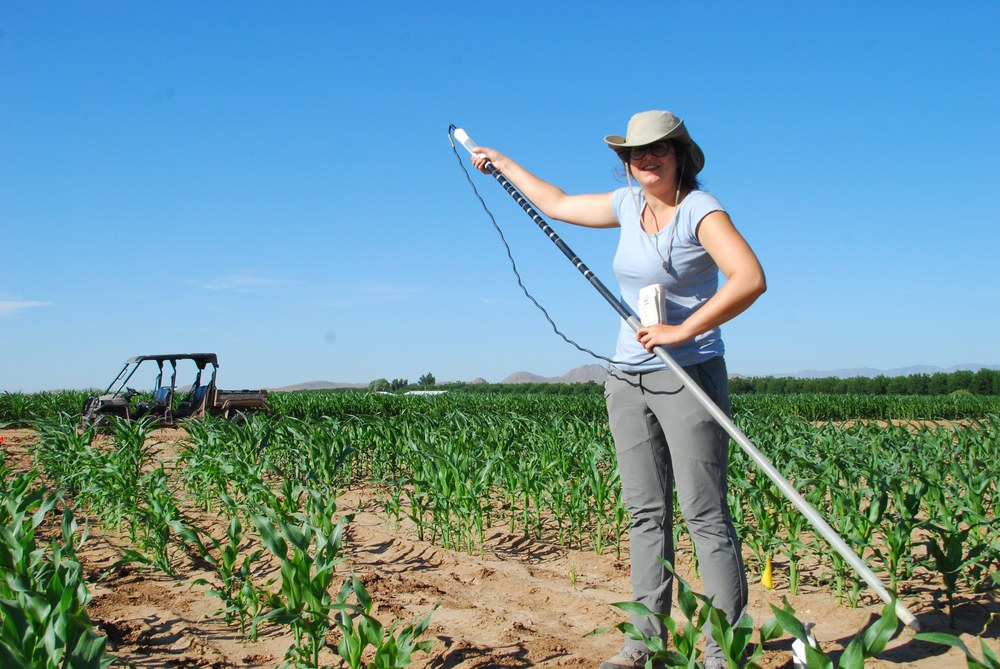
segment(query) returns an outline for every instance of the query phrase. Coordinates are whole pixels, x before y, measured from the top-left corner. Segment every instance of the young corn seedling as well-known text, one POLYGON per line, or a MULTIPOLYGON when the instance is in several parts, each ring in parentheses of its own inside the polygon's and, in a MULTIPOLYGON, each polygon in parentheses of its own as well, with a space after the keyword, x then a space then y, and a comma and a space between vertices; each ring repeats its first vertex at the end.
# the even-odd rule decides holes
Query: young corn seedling
POLYGON ((230 497, 229 486, 244 472, 237 472, 237 464, 230 448, 226 448, 233 442, 225 441, 214 427, 214 422, 207 420, 190 421, 186 428, 187 437, 183 440, 177 460, 179 473, 177 478, 193 499, 207 511, 212 512, 217 501, 223 496, 230 497))
MULTIPOLYGON (((856 505, 843 488, 830 488, 831 515, 840 520, 840 524, 848 527, 845 538, 860 555, 862 551, 862 547, 858 545, 859 538, 860 514, 856 505)), ((842 604, 846 596, 851 607, 857 607, 858 603, 856 598, 859 592, 859 586, 851 568, 843 557, 836 550, 828 554, 832 567, 832 577, 834 585, 835 598, 838 605, 842 604)))
POLYGON ((586 470, 587 475, 586 480, 591 503, 585 504, 585 509, 593 511, 593 523, 588 516, 587 526, 593 527, 591 537, 595 552, 599 555, 603 554, 606 538, 605 518, 613 486, 619 483, 619 474, 617 468, 609 466, 605 461, 603 452, 594 447, 590 453, 586 470))
POLYGON ((917 639, 958 648, 966 655, 967 669, 1000 669, 1000 659, 994 651, 989 647, 984 639, 980 638, 980 645, 982 653, 982 658, 977 657, 959 637, 946 633, 919 633, 913 636, 917 639))
POLYGON ((0 667, 37 667, 41 669, 106 669, 114 659, 106 654, 107 637, 96 633, 85 609, 91 597, 87 587, 83 569, 76 557, 74 543, 78 527, 68 508, 63 512, 61 541, 53 541, 48 549, 35 545, 35 531, 60 498, 60 494, 47 494, 43 489, 31 487, 35 475, 21 476, 9 485, 3 481, 0 535, 0 667))
POLYGON ((351 517, 342 517, 331 532, 325 532, 312 526, 308 521, 298 525, 276 518, 272 510, 268 515, 253 515, 252 520, 264 544, 281 562, 281 591, 271 595, 267 601, 272 610, 258 617, 257 622, 273 621, 290 626, 296 640, 286 655, 287 667, 318 667, 320 651, 325 647, 326 635, 331 626, 330 617, 336 606, 329 593, 336 565, 344 560, 339 554, 342 542, 343 530, 351 517))
POLYGON ((124 553, 126 560, 147 564, 159 569, 168 575, 174 575, 177 571, 173 568, 170 552, 171 539, 176 533, 174 528, 178 526, 181 516, 179 507, 168 486, 169 477, 162 465, 156 469, 142 476, 139 485, 141 496, 135 512, 127 521, 133 543, 140 550, 126 549, 124 553))
MULTIPOLYGON (((675 575, 678 585, 678 605, 688 622, 681 629, 668 614, 652 614, 646 606, 636 602, 619 603, 615 606, 633 615, 647 616, 654 615, 663 621, 674 648, 669 649, 663 639, 647 637, 630 622, 621 623, 612 628, 604 628, 589 632, 588 637, 614 628, 622 631, 628 638, 642 641, 651 652, 650 662, 660 662, 665 667, 702 667, 697 643, 704 633, 709 633, 719 646, 729 669, 758 668, 765 643, 780 636, 783 630, 803 643, 808 669, 863 669, 865 659, 874 657, 883 651, 899 629, 894 602, 886 605, 878 619, 867 628, 853 637, 836 662, 820 648, 809 643, 807 627, 795 617, 795 611, 785 598, 783 608, 771 607, 775 617, 764 624, 759 631, 759 644, 752 644, 753 620, 745 614, 735 625, 731 625, 722 611, 714 607, 706 596, 694 592, 684 580, 675 575)), ((992 666, 987 669, 1000 669, 992 666)))
POLYGON ((734 669, 745 667, 758 667, 755 663, 763 654, 763 641, 776 636, 776 625, 771 623, 761 630, 761 644, 752 645, 753 621, 746 614, 732 627, 722 611, 713 607, 710 600, 702 594, 695 593, 684 579, 675 574, 678 591, 677 603, 687 622, 682 627, 667 613, 653 613, 644 605, 638 602, 624 602, 613 605, 633 616, 654 616, 662 622, 667 631, 667 639, 648 637, 631 622, 623 622, 611 628, 603 628, 589 632, 587 637, 613 629, 623 632, 627 638, 643 642, 651 654, 650 663, 661 663, 665 667, 701 667, 699 643, 705 633, 710 633, 722 650, 728 665, 734 669))
POLYGON ((408 517, 415 526, 418 540, 423 541, 427 532, 427 521, 426 516, 430 507, 430 494, 427 490, 423 481, 410 478, 409 484, 406 488, 406 494, 408 501, 408 517))
POLYGON ((882 537, 882 547, 879 552, 882 557, 890 578, 890 589, 894 592, 898 590, 901 572, 905 563, 909 559, 912 543, 912 526, 904 522, 894 522, 885 527, 882 537))
POLYGON ((151 418, 131 423, 113 416, 108 416, 101 429, 110 431, 113 441, 113 448, 104 453, 88 445, 87 454, 77 463, 80 467, 77 479, 80 483, 77 504, 88 507, 98 518, 102 526, 116 528, 120 532, 127 523, 134 542, 139 529, 134 522, 139 515, 141 494, 140 483, 142 469, 147 460, 152 446, 148 438, 152 428, 151 418))
POLYGON ((485 536, 490 514, 490 503, 488 495, 491 472, 488 467, 471 478, 467 478, 461 482, 461 492, 457 500, 458 512, 457 519, 460 525, 460 537, 467 554, 477 553, 481 558, 484 554, 485 536))
MULTIPOLYGON (((846 509, 841 517, 842 530, 859 555, 862 555, 865 549, 872 549, 872 541, 875 531, 880 525, 884 517, 888 504, 888 492, 883 489, 877 492, 865 487, 853 489, 848 499, 853 511, 846 509)), ((851 607, 857 607, 863 584, 859 578, 852 577, 848 594, 851 607)))
MULTIPOLYGON (((518 483, 520 479, 519 464, 513 453, 512 446, 514 437, 512 436, 501 452, 505 455, 500 462, 499 476, 503 492, 503 503, 504 511, 507 515, 509 533, 514 535, 518 514, 518 502, 520 494, 518 483)), ((524 465, 530 466, 529 462, 524 465)))
POLYGON ((429 652, 433 646, 433 640, 417 641, 428 629, 433 611, 417 622, 411 623, 398 629, 401 621, 397 620, 387 629, 382 623, 372 616, 374 602, 359 578, 353 576, 346 580, 339 592, 335 606, 338 610, 336 625, 342 635, 336 651, 350 669, 395 669, 409 666, 414 652, 429 652), (355 601, 354 605, 348 602, 352 594, 355 601), (370 657, 370 662, 365 662, 365 657, 370 657))
POLYGON ((959 513, 955 520, 944 525, 928 525, 931 535, 926 542, 928 558, 941 576, 945 591, 946 602, 950 622, 954 623, 954 601, 959 579, 970 566, 978 563, 990 547, 987 543, 977 543, 966 548, 969 536, 973 529, 971 526, 963 527, 963 514, 959 513))
MULTIPOLYGON (((250 624, 258 615, 267 596, 266 590, 253 582, 253 567, 265 553, 265 549, 259 548, 245 555, 240 552, 244 537, 239 513, 233 512, 227 529, 226 542, 221 541, 207 534, 203 534, 192 526, 178 523, 175 530, 191 550, 216 569, 220 583, 207 591, 222 601, 224 607, 214 614, 222 615, 228 624, 237 619, 242 636, 252 641, 256 641, 256 627, 250 624), (212 548, 206 546, 201 536, 206 536, 212 548)), ((212 585, 205 579, 196 579, 194 585, 212 585)), ((229 497, 224 502, 235 504, 229 497)))
POLYGON ((612 506, 613 532, 616 558, 621 560, 622 554, 622 539, 626 535, 629 522, 629 515, 621 491, 619 482, 612 506))
MULTIPOLYGON (((677 604, 687 621, 681 628, 669 613, 653 613, 646 605, 639 602, 622 602, 612 605, 632 616, 654 616, 662 622, 667 631, 666 639, 646 636, 633 622, 623 622, 611 627, 603 627, 588 633, 587 637, 602 633, 612 629, 617 629, 630 639, 642 642, 650 652, 650 662, 655 663, 660 662, 665 667, 695 667, 701 652, 697 647, 710 618, 711 604, 703 598, 699 607, 699 599, 685 580, 674 574, 677 584, 677 604), (667 644, 673 644, 672 650, 667 644)), ((671 565, 664 563, 669 570, 671 565)))
POLYGON ((288 419, 284 428, 290 433, 291 439, 282 450, 286 461, 281 467, 286 470, 286 474, 300 480, 332 487, 341 487, 349 482, 352 474, 350 465, 355 449, 349 440, 349 435, 345 435, 333 419, 325 417, 317 421, 301 421, 288 419))
POLYGON ((808 522, 805 516, 787 504, 782 504, 780 513, 781 523, 785 530, 785 536, 781 543, 781 551, 787 560, 788 570, 788 581, 789 591, 793 596, 797 595, 800 582, 800 572, 799 565, 804 556, 807 546, 802 537, 808 530, 808 522))
POLYGON ((380 492, 378 498, 381 503, 387 519, 392 523, 393 529, 398 530, 400 525, 403 506, 402 499, 404 493, 402 480, 398 477, 393 479, 384 479, 376 482, 380 488, 380 492))
POLYGON ((741 669, 745 667, 756 667, 756 661, 763 656, 763 641, 768 638, 768 628, 762 628, 760 635, 761 643, 753 645, 752 640, 754 629, 753 618, 745 613, 735 625, 731 625, 723 611, 711 605, 711 601, 702 595, 696 595, 708 608, 708 623, 712 637, 719 646, 727 662, 727 666, 733 669, 741 669))
POLYGON ((774 504, 773 496, 768 493, 772 485, 765 477, 758 477, 749 491, 745 500, 753 516, 753 530, 746 535, 743 540, 745 545, 752 549, 763 571, 771 563, 776 547, 781 546, 778 534, 781 517, 778 511, 779 507, 774 504))
POLYGON ((74 495, 80 492, 86 483, 95 451, 91 447, 94 435, 94 429, 78 430, 79 418, 63 414, 56 420, 37 421, 35 425, 39 438, 33 449, 36 464, 44 471, 47 476, 74 495))
POLYGON ((273 495, 265 480, 271 467, 271 443, 274 430, 272 424, 262 417, 255 416, 244 425, 238 425, 233 421, 209 418, 188 422, 185 427, 188 436, 179 458, 182 468, 179 480, 207 507, 224 494, 234 499, 239 505, 254 508, 272 501, 273 495))
POLYGON ((785 598, 783 607, 771 606, 777 625, 803 644, 807 669, 863 669, 865 659, 874 657, 883 651, 888 643, 897 633, 899 626, 894 601, 885 605, 879 618, 864 630, 854 635, 836 662, 820 648, 811 644, 809 640, 809 633, 804 624, 796 618, 794 610, 785 598))
POLYGON ((920 505, 920 497, 909 492, 902 485, 895 485, 891 491, 889 509, 881 528, 881 542, 876 554, 881 558, 890 577, 890 588, 893 592, 897 591, 901 579, 911 579, 916 562, 912 555, 912 539, 914 532, 922 525, 917 518, 920 505))

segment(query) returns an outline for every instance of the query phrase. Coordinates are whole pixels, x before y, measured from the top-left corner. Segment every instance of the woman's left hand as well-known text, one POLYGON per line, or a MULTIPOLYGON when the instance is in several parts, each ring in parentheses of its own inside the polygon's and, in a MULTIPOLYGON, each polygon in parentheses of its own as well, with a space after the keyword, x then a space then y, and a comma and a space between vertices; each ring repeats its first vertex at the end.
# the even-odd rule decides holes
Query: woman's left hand
POLYGON ((690 339, 690 335, 685 332, 683 326, 662 324, 656 324, 648 326, 642 326, 636 333, 636 339, 650 353, 655 346, 662 346, 678 344, 690 339))

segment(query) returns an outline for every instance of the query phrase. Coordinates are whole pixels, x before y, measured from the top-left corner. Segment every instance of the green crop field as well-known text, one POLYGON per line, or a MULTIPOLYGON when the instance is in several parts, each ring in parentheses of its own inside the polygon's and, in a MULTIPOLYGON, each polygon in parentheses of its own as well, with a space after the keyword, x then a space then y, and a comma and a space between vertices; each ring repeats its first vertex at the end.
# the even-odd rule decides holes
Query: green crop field
MULTIPOLYGON (((294 634, 286 659, 289 666, 318 666, 331 629, 342 639, 333 651, 350 666, 374 666, 374 654, 406 666, 412 653, 429 648, 418 641, 430 618, 390 628, 371 616, 371 599, 361 583, 337 572, 350 514, 337 508, 338 491, 359 483, 376 489, 381 514, 394 525, 450 551, 482 555, 487 529, 504 524, 508 531, 603 555, 621 556, 628 525, 601 395, 485 394, 450 393, 433 397, 307 391, 272 394, 273 414, 253 416, 245 423, 210 420, 188 422, 171 466, 151 457, 152 425, 112 423, 109 433, 78 430, 82 392, 0 395, 0 423, 34 430, 30 473, 3 466, 4 533, 2 602, 4 656, 31 663, 59 645, 82 658, 77 666, 102 666, 105 649, 88 625, 86 588, 71 563, 79 516, 129 537, 122 558, 170 576, 185 556, 196 555, 214 567, 211 594, 219 600, 219 618, 248 640, 269 625, 286 625, 294 634), (22 556, 41 552, 33 531, 46 513, 64 512, 62 551, 29 565, 22 556), (267 584, 256 577, 255 566, 265 558, 281 562, 280 579, 267 584), (216 514, 225 533, 213 532, 190 521, 191 509, 216 514), (57 589, 66 610, 46 606, 56 572, 68 579, 57 589), (46 628, 71 630, 53 638, 46 628), (74 624, 53 623, 57 613, 74 624)), ((901 599, 917 587, 930 589, 949 616, 959 602, 997 588, 1000 551, 997 517, 1000 470, 1000 398, 968 395, 922 396, 736 394, 733 408, 738 425, 901 599)), ((866 586, 734 444, 730 462, 730 504, 754 579, 781 564, 780 587, 795 595, 804 582, 823 588, 842 607, 858 606, 866 586)), ((878 639, 852 650, 859 658, 879 651, 878 639)), ((684 522, 677 522, 677 542, 685 541, 684 522)), ((790 634, 796 623, 779 614, 790 634)))

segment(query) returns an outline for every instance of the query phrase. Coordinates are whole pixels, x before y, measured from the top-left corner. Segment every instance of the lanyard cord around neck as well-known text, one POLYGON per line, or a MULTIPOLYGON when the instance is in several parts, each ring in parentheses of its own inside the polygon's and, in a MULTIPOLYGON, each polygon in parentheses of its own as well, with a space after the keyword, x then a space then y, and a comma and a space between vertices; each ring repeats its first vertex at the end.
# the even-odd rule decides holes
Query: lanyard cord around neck
MULTIPOLYGON (((641 234, 649 239, 655 251, 660 258, 664 270, 669 276, 670 272, 670 257, 672 246, 678 223, 681 206, 680 193, 684 166, 682 165, 678 180, 675 196, 676 210, 671 222, 666 226, 670 229, 666 251, 666 256, 660 253, 658 246, 659 233, 662 229, 650 236, 642 227, 642 213, 643 207, 640 206, 638 197, 633 187, 630 168, 626 170, 630 194, 637 212, 641 234)), ((650 209, 652 217, 656 220, 655 213, 650 209)), ((649 207, 647 201, 645 206, 649 207)))

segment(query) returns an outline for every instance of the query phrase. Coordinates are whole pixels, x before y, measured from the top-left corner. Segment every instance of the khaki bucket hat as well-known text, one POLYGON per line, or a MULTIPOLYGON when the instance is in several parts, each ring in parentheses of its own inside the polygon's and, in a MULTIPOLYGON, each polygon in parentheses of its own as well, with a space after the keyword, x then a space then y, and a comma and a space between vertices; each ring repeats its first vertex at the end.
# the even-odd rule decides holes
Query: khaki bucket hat
POLYGON ((705 162, 704 154, 688 133, 683 121, 668 111, 644 111, 632 116, 627 127, 626 136, 614 135, 607 135, 604 139, 608 146, 615 151, 648 145, 661 140, 670 139, 689 146, 692 164, 696 174, 703 169, 705 162))

